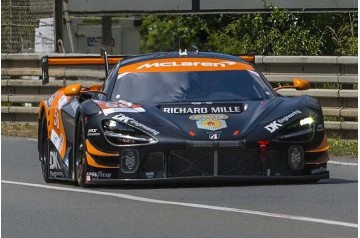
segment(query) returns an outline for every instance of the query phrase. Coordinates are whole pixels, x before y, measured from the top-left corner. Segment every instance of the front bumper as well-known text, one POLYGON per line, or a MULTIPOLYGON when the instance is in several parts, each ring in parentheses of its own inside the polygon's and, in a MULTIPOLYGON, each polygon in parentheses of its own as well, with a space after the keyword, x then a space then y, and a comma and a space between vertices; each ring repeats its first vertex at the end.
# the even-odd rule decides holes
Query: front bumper
POLYGON ((196 147, 178 149, 179 145, 170 146, 158 148, 153 145, 146 147, 131 147, 123 149, 116 154, 111 154, 98 151, 89 143, 86 145, 90 154, 87 155, 89 167, 86 180, 86 184, 140 184, 151 183, 156 184, 167 183, 207 183, 231 181, 237 182, 291 182, 314 181, 330 178, 327 168, 328 155, 326 151, 313 153, 302 153, 305 164, 302 169, 294 170, 289 166, 288 155, 288 150, 284 146, 270 148, 263 152, 256 146, 244 148, 244 146, 234 146, 228 143, 222 146, 210 147, 206 144, 196 144, 196 147))

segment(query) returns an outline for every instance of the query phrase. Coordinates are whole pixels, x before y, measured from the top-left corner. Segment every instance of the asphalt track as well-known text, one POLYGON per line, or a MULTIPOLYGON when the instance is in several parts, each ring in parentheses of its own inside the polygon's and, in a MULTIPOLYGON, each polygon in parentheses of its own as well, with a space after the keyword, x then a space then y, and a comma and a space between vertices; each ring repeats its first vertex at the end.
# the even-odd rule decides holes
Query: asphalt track
POLYGON ((273 238, 287 237, 296 238, 311 237, 322 238, 357 237, 358 224, 358 170, 357 161, 344 159, 333 161, 329 166, 331 179, 323 180, 316 184, 225 184, 214 186, 198 186, 184 185, 176 187, 164 186, 125 186, 99 187, 88 189, 79 188, 70 183, 55 183, 47 184, 42 180, 36 140, 2 137, 1 142, 1 191, 1 227, 2 237, 50 237, 54 238, 61 237, 157 237, 226 237, 273 238))

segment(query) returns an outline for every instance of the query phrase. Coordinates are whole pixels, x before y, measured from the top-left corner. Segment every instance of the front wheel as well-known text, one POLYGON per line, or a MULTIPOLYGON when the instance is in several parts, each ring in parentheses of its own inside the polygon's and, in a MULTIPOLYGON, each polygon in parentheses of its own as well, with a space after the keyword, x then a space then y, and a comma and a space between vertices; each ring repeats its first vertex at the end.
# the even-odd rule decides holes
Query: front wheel
POLYGON ((80 117, 77 124, 76 140, 75 153, 75 172, 77 184, 82 187, 87 187, 86 180, 86 176, 88 168, 87 162, 86 159, 86 148, 85 141, 84 126, 82 117, 80 117))
POLYGON ((41 121, 40 134, 40 138, 39 138, 41 145, 40 143, 39 159, 41 163, 41 165, 42 175, 45 182, 48 183, 52 182, 49 175, 50 169, 50 146, 47 127, 46 118, 45 113, 42 117, 41 121))

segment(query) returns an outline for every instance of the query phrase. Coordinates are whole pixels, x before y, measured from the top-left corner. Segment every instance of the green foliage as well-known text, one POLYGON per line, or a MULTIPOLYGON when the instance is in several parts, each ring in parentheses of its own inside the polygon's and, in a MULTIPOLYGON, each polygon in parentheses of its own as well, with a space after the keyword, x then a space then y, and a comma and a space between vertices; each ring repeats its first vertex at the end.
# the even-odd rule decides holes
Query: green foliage
POLYGON ((338 138, 332 138, 328 140, 330 148, 329 150, 329 154, 331 157, 338 156, 343 156, 353 158, 358 158, 358 140, 354 140, 338 138))
POLYGON ((145 16, 142 20, 141 33, 142 37, 141 48, 142 52, 165 51, 172 51, 182 48, 190 49, 193 44, 203 51, 215 51, 234 54, 241 53, 254 53, 260 55, 357 55, 357 38, 357 13, 324 13, 318 14, 292 13, 286 10, 271 7, 273 13, 265 14, 227 14, 189 15, 145 16))

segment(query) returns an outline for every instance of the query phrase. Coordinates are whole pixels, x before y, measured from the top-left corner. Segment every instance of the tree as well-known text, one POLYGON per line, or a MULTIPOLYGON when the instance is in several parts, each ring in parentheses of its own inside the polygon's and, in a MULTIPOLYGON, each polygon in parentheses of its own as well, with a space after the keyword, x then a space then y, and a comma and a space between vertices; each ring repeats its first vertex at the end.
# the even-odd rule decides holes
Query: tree
POLYGON ((203 51, 214 51, 233 54, 244 53, 253 53, 261 55, 357 55, 357 38, 357 13, 328 13, 312 14, 300 12, 294 13, 281 9, 271 7, 273 12, 265 14, 226 14, 154 16, 154 15, 143 17, 141 29, 142 39, 141 46, 142 52, 165 51, 172 51, 186 48, 190 50, 193 44, 203 51))

